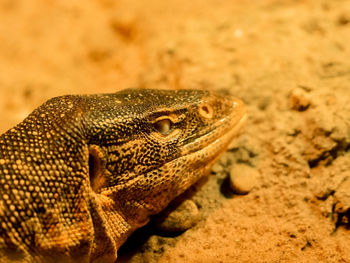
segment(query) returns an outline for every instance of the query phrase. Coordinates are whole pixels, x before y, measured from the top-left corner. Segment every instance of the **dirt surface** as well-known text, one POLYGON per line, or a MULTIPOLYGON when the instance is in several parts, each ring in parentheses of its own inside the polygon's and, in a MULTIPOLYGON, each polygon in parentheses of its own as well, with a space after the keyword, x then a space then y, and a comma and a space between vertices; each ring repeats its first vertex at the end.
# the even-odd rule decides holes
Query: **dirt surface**
POLYGON ((248 107, 249 119, 245 128, 227 153, 222 157, 209 178, 188 195, 198 208, 197 224, 181 234, 160 233, 151 226, 142 229, 121 249, 119 262, 350 262, 350 62, 350 2, 345 0, 299 0, 214 1, 154 0, 46 1, 0 0, 0 131, 4 132, 20 121, 30 112, 50 97, 65 94, 112 92, 129 87, 140 87, 173 89, 192 88, 224 90, 244 100, 248 107), (235 195, 229 188, 229 173, 236 163, 251 167, 258 176, 255 188, 245 195, 235 195))

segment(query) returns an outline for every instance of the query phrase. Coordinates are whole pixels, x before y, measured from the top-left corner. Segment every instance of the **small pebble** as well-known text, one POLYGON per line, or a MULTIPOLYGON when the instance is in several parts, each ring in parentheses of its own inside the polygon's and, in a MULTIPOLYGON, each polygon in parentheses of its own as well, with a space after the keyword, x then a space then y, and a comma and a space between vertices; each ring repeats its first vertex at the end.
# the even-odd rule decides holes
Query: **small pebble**
POLYGON ((246 194, 250 192, 257 184, 259 175, 259 172, 255 169, 247 165, 243 164, 235 164, 231 170, 230 173, 230 186, 233 191, 237 194, 246 194))
POLYGON ((199 220, 199 213, 197 205, 191 200, 184 200, 174 211, 167 211, 167 209, 159 216, 155 218, 155 227, 159 230, 166 232, 181 232, 187 230, 195 225, 199 220))
POLYGON ((301 88, 297 88, 293 90, 292 91, 290 95, 290 104, 292 109, 299 111, 305 111, 309 107, 311 103, 310 100, 310 94, 301 88))

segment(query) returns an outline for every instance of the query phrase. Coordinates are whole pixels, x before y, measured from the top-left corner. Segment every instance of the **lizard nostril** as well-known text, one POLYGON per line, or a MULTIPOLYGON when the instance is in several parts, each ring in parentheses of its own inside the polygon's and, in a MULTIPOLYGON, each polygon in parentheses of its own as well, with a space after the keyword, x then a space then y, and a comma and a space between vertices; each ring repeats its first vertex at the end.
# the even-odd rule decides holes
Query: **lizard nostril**
POLYGON ((209 119, 211 119, 213 116, 213 111, 212 107, 206 104, 199 106, 199 114, 203 117, 209 119))

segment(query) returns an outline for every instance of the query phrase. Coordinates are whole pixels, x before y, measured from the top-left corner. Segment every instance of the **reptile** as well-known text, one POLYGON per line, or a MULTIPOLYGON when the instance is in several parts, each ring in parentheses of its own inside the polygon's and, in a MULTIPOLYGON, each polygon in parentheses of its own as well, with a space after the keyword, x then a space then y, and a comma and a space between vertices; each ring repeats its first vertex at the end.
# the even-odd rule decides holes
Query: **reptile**
POLYGON ((0 262, 115 262, 118 249, 134 231, 147 223, 152 215, 158 213, 167 206, 169 202, 188 188, 200 178, 208 174, 213 164, 225 150, 246 119, 246 111, 243 102, 235 97, 202 90, 177 90, 127 89, 113 94, 69 95, 52 98, 36 109, 20 123, 0 136, 0 262))

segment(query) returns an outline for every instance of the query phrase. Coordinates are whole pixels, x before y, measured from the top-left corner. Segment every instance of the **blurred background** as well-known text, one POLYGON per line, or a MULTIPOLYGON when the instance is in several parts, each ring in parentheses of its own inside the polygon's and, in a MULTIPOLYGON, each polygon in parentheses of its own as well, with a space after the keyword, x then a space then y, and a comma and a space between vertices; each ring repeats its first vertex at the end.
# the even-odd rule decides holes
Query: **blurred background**
MULTIPOLYGON (((0 133, 4 131, 20 121, 32 110, 50 97, 67 94, 111 92, 128 87, 146 87, 176 89, 185 88, 203 88, 245 90, 252 86, 261 86, 265 89, 290 85, 289 80, 306 85, 314 80, 309 76, 325 67, 344 67, 344 71, 349 70, 350 64, 343 57, 349 57, 350 19, 349 14, 350 4, 346 1, 313 1, 293 0, 283 1, 269 0, 259 1, 195 0, 191 1, 175 0, 168 1, 154 0, 145 1, 129 0, 62 1, 44 0, 0 0, 0 133)), ((256 96, 260 96, 269 91, 262 91, 256 96)))

